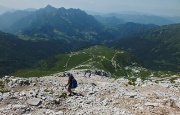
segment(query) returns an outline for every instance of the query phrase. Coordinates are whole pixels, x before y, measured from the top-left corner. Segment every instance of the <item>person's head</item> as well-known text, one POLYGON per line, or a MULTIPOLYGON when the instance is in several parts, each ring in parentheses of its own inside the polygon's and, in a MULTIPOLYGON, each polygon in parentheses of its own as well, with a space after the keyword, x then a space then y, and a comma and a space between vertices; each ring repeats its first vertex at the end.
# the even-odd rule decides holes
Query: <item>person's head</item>
POLYGON ((67 76, 71 76, 71 73, 69 72, 66 73, 67 76))

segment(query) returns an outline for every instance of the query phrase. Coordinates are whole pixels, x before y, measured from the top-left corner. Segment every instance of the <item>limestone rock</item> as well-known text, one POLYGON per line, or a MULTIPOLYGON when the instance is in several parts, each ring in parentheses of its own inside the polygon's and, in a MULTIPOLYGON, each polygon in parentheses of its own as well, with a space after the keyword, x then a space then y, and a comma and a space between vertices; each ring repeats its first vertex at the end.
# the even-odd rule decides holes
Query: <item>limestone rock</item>
POLYGON ((3 99, 3 96, 1 94, 0 96, 0 101, 4 100, 3 99))
POLYGON ((12 108, 16 109, 20 108, 21 109, 26 109, 28 107, 26 105, 14 104, 16 105, 12 105, 12 108))
POLYGON ((175 102, 176 105, 179 109, 180 107, 180 100, 176 101, 175 102))
POLYGON ((160 104, 157 103, 147 102, 143 105, 147 106, 151 106, 156 107, 160 104))
POLYGON ((41 104, 41 99, 37 98, 35 98, 27 100, 27 102, 28 104, 33 106, 37 106, 41 104))

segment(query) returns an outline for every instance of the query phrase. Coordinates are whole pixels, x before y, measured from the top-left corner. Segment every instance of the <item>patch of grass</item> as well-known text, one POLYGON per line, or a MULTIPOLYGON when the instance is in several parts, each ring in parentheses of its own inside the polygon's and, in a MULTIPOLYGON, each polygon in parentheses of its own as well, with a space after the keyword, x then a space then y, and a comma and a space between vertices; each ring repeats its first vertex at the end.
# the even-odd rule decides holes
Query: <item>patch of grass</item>
POLYGON ((128 74, 130 71, 131 70, 120 69, 116 71, 115 71, 113 75, 113 77, 117 79, 121 77, 123 77, 128 78, 128 74))
POLYGON ((91 83, 92 86, 97 86, 95 83, 91 83))
POLYGON ((172 83, 175 83, 175 80, 178 78, 173 77, 175 78, 171 78, 168 80, 172 83))
POLYGON ((18 70, 18 71, 12 74, 11 75, 19 77, 40 77, 48 75, 50 75, 57 72, 58 71, 44 71, 36 69, 21 69, 23 70, 18 70))
POLYGON ((0 89, 4 88, 5 84, 3 81, 0 81, 0 89))
POLYGON ((148 79, 152 73, 150 70, 145 70, 147 71, 140 71, 139 75, 142 81, 144 81, 148 79))
POLYGON ((1 93, 7 93, 11 91, 12 90, 0 90, 1 93))
POLYGON ((50 92, 52 90, 45 89, 44 91, 46 92, 50 92))
POLYGON ((79 53, 76 55, 71 56, 67 64, 68 67, 71 68, 72 68, 80 64, 82 64, 82 63, 87 61, 87 60, 91 58, 91 56, 87 54, 81 53, 79 53))
POLYGON ((160 82, 157 80, 154 82, 157 84, 160 82))
POLYGON ((131 85, 135 86, 136 84, 135 85, 136 78, 129 78, 128 84, 131 85))
POLYGON ((60 95, 60 98, 67 98, 67 94, 68 93, 64 92, 60 95))
POLYGON ((104 68, 106 72, 107 71, 111 73, 114 73, 115 71, 115 69, 111 62, 107 60, 104 60, 103 59, 102 64, 104 68))
POLYGON ((48 92, 52 94, 56 92, 55 91, 46 89, 43 91, 48 92))

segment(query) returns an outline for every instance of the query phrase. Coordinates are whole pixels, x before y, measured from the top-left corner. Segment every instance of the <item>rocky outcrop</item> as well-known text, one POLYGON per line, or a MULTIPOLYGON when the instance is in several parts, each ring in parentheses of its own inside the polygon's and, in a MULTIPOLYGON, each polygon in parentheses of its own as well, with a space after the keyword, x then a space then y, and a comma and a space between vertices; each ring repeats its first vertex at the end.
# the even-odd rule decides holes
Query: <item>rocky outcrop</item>
POLYGON ((104 74, 97 74, 94 70, 88 71, 86 69, 86 74, 91 73, 91 76, 89 77, 85 75, 85 70, 75 70, 71 71, 78 82, 78 87, 74 90, 77 94, 69 97, 66 89, 64 86, 67 82, 68 78, 64 77, 64 73, 58 73, 50 76, 46 76, 39 78, 20 78, 11 76, 7 76, 1 79, 0 81, 4 82, 4 86, 1 90, 0 97, 0 115, 13 114, 28 114, 37 115, 41 114, 46 115, 63 115, 74 114, 81 115, 85 114, 112 115, 131 115, 136 114, 140 115, 149 114, 171 114, 176 115, 180 114, 180 87, 176 82, 174 86, 174 84, 165 80, 157 83, 154 79, 143 81, 139 78, 135 80, 135 85, 129 85, 129 80, 123 78, 115 79, 108 77, 104 74))

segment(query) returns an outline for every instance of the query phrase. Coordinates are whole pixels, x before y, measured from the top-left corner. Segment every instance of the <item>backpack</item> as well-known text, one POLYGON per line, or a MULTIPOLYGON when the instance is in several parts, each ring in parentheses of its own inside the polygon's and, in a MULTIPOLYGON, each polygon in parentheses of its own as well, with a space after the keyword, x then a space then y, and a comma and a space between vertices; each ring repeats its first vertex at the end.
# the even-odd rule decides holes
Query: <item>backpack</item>
POLYGON ((72 84, 71 88, 76 88, 77 87, 77 83, 76 79, 73 78, 72 80, 72 84))

